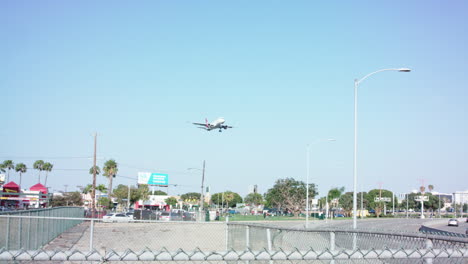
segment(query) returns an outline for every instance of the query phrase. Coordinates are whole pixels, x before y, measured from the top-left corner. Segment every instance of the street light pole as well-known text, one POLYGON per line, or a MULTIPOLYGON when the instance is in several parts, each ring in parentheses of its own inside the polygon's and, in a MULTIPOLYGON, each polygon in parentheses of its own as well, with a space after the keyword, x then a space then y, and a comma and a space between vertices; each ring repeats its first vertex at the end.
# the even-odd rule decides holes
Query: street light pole
POLYGON ((306 221, 305 228, 308 228, 309 208, 309 183, 310 165, 310 147, 311 146, 307 145, 307 168, 306 187, 306 221))
POLYGON ((204 159, 203 164, 202 176, 201 191, 201 203, 200 207, 202 213, 203 212, 204 202, 204 185, 205 169, 205 161, 204 159))
POLYGON ((407 68, 394 68, 390 69, 382 69, 371 73, 358 80, 359 79, 354 79, 354 154, 353 187, 353 229, 357 229, 357 105, 358 87, 360 83, 372 75, 384 71, 391 71, 406 72, 410 72, 411 70, 407 68))

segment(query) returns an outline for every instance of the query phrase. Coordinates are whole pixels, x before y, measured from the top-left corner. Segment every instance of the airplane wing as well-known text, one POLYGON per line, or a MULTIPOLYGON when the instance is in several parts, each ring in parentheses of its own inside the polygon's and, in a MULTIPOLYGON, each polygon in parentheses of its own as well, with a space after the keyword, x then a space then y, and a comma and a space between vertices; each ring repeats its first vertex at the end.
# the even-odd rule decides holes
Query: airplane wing
POLYGON ((206 127, 206 124, 202 123, 193 123, 194 125, 198 125, 206 127))

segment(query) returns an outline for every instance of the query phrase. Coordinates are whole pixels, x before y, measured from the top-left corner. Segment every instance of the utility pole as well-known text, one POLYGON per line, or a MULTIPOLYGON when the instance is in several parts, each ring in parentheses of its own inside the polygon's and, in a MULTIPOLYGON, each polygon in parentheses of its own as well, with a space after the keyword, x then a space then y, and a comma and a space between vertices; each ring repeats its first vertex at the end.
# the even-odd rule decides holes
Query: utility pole
POLYGON ((361 207, 360 218, 363 219, 363 189, 361 185, 361 207))
POLYGON ((128 185, 128 191, 127 206, 127 210, 131 209, 130 208, 130 185, 128 185))
POLYGON ((203 212, 204 202, 204 185, 205 169, 205 160, 203 161, 202 178, 201 191, 201 195, 200 204, 201 202, 200 208, 201 212, 203 212))
POLYGON ((94 148, 93 167, 93 176, 92 195, 92 218, 95 218, 95 210, 96 210, 95 206, 95 202, 96 184, 96 157, 97 139, 97 133, 95 133, 94 136, 94 148))

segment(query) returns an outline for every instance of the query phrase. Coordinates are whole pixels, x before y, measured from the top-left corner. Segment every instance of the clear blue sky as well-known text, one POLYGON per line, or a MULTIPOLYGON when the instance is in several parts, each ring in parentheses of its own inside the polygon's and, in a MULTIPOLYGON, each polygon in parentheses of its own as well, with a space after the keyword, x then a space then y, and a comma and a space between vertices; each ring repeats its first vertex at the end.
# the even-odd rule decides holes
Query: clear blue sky
MULTIPOLYGON (((353 171, 353 80, 381 68, 408 67, 414 70, 410 73, 382 72, 361 83, 359 97, 359 185, 366 190, 378 187, 378 182, 398 193, 418 188, 421 178, 441 192, 465 191, 468 186, 468 104, 468 3, 464 1, 348 1, 140 1, 136 2, 116 1, 1 1, 0 6, 0 86, 2 97, 2 118, 0 160, 11 159, 31 166, 35 160, 42 159, 55 164, 48 183, 54 190, 75 189, 92 181, 87 171, 92 165, 93 152, 93 132, 98 131, 99 166, 105 159, 114 158, 120 165, 116 184, 134 184, 138 171, 168 172, 170 176, 171 195, 200 190, 200 171, 186 171, 190 167, 201 168, 203 160, 207 161, 206 182, 213 193, 229 189, 246 196, 249 185, 257 184, 262 194, 279 178, 292 177, 306 181, 306 145, 319 139, 336 138, 336 142, 311 145, 311 182, 317 183, 321 194, 331 187, 342 186, 351 192, 353 171), (189 124, 222 116, 235 128, 222 133, 202 131, 189 124)), ((31 169, 23 177, 24 188, 37 183, 37 172, 31 169)), ((18 182, 17 174, 13 173, 12 179, 18 182)), ((107 183, 101 175, 98 182, 107 183)))

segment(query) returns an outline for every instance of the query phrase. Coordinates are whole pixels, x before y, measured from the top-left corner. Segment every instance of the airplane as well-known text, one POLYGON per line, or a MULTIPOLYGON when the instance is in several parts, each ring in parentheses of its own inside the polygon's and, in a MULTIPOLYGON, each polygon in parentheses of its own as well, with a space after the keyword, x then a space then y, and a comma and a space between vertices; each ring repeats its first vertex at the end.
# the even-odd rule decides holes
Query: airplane
POLYGON ((225 119, 221 117, 219 117, 214 121, 210 123, 209 123, 207 119, 205 117, 205 123, 193 123, 194 125, 198 125, 200 129, 204 129, 208 131, 210 131, 214 129, 219 129, 219 132, 222 132, 222 129, 234 128, 231 126, 223 125, 225 121, 225 119))

